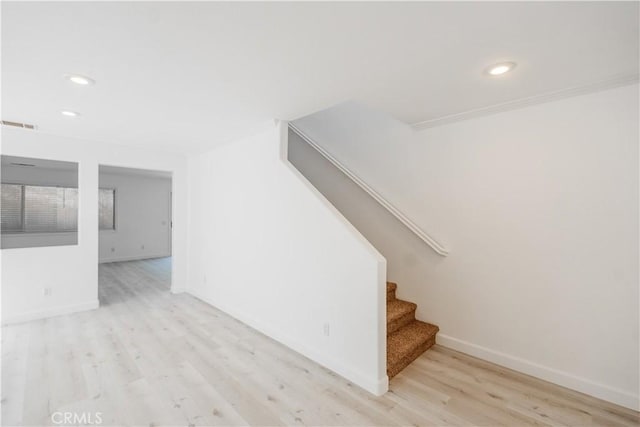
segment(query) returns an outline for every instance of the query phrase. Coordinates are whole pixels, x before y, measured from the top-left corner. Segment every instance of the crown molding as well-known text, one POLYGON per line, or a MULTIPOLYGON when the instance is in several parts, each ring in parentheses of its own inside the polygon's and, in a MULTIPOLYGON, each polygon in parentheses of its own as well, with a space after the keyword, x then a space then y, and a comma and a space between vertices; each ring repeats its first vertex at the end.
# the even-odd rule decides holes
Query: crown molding
POLYGON ((623 86, 634 84, 639 82, 639 74, 618 77, 586 85, 573 87, 530 97, 515 100, 454 114, 414 123, 411 126, 416 130, 420 130, 493 114, 517 109, 567 98, 591 93, 623 86))

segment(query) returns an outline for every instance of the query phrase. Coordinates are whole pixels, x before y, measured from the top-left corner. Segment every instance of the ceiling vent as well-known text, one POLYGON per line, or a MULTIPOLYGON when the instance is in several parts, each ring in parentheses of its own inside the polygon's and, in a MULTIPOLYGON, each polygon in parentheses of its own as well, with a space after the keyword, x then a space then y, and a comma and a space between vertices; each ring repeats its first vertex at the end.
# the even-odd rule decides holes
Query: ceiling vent
POLYGON ((0 123, 4 126, 18 127, 19 128, 34 130, 36 129, 35 125, 9 121, 2 120, 0 123))
POLYGON ((35 164, 21 163, 13 162, 9 164, 11 165, 23 167, 35 167, 35 164))

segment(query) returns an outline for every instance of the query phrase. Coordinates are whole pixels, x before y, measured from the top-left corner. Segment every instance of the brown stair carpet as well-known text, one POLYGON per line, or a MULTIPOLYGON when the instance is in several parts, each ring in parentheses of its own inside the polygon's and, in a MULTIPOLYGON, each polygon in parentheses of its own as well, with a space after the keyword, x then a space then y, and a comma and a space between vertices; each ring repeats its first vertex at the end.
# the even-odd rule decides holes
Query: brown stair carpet
POLYGON ((416 304, 397 299, 395 294, 397 287, 395 283, 387 282, 387 373, 390 379, 397 374, 419 356, 435 344, 435 338, 439 328, 434 325, 419 321, 415 319, 416 304))
POLYGON ((396 299, 391 301, 387 301, 387 337, 399 329, 415 320, 415 313, 417 305, 413 303, 396 299))
POLYGON ((396 299, 396 297, 395 293, 397 288, 397 284, 392 282, 387 282, 387 301, 391 301, 396 299))

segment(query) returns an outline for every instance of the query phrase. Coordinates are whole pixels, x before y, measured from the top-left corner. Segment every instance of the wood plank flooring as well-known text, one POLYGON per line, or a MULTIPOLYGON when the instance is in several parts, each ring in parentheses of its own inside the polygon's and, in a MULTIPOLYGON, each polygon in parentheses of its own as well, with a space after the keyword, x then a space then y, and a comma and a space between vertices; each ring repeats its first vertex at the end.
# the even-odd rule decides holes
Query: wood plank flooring
POLYGON ((638 413, 517 373, 436 345, 393 379, 390 391, 382 397, 376 397, 188 294, 174 295, 169 292, 170 258, 105 264, 99 266, 101 308, 97 310, 2 327, 2 426, 52 425, 52 413, 92 414, 94 424, 98 413, 104 426, 266 426, 289 425, 339 426, 442 426, 446 425, 519 426, 529 425, 580 426, 592 425, 623 426, 639 425, 638 413))

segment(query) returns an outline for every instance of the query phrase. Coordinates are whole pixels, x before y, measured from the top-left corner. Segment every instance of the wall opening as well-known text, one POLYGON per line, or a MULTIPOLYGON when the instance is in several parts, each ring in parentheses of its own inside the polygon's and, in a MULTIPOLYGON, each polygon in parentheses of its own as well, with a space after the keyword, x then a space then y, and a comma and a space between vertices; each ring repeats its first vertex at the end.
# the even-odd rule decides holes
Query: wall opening
POLYGON ((98 200, 98 217, 99 237, 98 242, 99 276, 99 297, 101 306, 123 299, 127 295, 149 292, 168 292, 171 288, 172 262, 172 173, 165 171, 147 170, 104 165, 99 165, 98 200))
POLYGON ((2 249, 24 248, 74 245, 78 244, 78 206, 79 199, 78 176, 78 163, 43 159, 2 155, 1 190, 1 245, 2 249))

